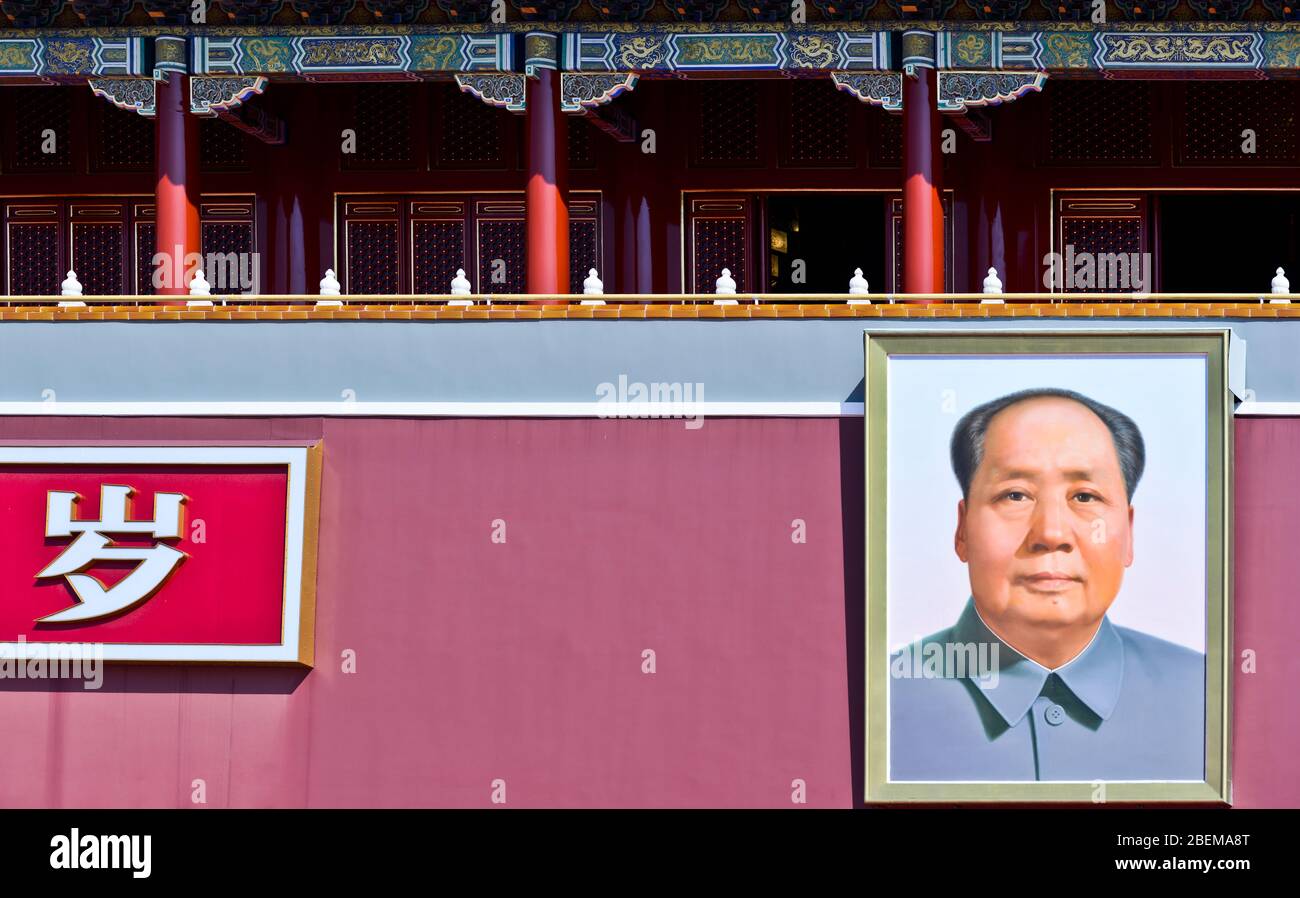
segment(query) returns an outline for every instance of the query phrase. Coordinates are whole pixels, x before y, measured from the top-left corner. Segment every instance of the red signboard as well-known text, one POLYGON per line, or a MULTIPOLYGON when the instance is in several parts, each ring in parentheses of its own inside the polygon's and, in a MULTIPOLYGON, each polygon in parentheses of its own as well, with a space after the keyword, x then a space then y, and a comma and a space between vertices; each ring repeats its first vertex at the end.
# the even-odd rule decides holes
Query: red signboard
POLYGON ((0 447, 0 597, 0 646, 11 655, 35 652, 44 643, 102 644, 104 660, 311 663, 319 447, 279 446, 58 447, 0 447))

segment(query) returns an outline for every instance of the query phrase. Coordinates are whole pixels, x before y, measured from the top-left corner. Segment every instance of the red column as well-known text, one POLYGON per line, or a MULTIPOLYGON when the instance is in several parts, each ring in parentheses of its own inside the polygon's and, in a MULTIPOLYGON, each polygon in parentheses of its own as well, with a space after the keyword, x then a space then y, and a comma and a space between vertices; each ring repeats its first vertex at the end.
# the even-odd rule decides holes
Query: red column
POLYGON ((904 291, 910 293, 939 293, 944 291, 944 260, 943 213, 940 196, 940 179, 941 167, 938 146, 940 131, 936 92, 937 74, 933 68, 915 69, 915 76, 903 75, 904 161, 903 214, 904 236, 904 291))
POLYGON ((560 110, 559 73, 548 69, 539 69, 535 78, 528 78, 526 91, 527 161, 528 172, 526 199, 527 292, 533 294, 569 293, 569 219, 567 205, 567 124, 560 110))
POLYGON ((184 295, 188 293, 185 258, 190 254, 200 252, 197 119, 188 112, 188 77, 171 74, 165 82, 158 82, 156 91, 156 252, 169 257, 172 276, 156 292, 163 295, 184 295))

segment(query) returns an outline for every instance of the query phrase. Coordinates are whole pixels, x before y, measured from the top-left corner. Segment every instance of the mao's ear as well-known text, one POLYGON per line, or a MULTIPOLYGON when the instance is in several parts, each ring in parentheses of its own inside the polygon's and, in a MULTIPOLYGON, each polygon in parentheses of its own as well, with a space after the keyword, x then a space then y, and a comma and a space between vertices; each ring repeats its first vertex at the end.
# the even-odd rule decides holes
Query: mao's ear
MULTIPOLYGON (((966 507, 965 499, 958 501, 957 512, 957 525, 954 542, 955 552, 962 562, 967 562, 965 525, 966 507)), ((1130 544, 1130 555, 1131 553, 1131 542, 1130 544)))

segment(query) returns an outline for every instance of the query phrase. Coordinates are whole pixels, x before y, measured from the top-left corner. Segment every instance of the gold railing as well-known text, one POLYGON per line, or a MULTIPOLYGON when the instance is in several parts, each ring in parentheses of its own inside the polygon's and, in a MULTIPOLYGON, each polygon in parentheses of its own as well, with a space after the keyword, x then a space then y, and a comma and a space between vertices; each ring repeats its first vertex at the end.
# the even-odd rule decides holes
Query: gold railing
POLYGON ((148 307, 168 306, 178 308, 194 303, 211 303, 213 307, 269 306, 290 307, 314 307, 319 303, 348 307, 435 306, 464 304, 466 300, 477 306, 538 306, 560 304, 577 305, 598 299, 607 305, 717 304, 719 300, 733 300, 738 304, 778 305, 923 304, 979 304, 994 300, 1009 304, 1064 305, 1078 304, 1201 305, 1265 304, 1300 300, 1300 294, 1242 293, 1007 293, 994 295, 979 293, 922 294, 765 294, 739 293, 727 296, 711 294, 607 294, 596 296, 577 294, 417 295, 356 295, 322 296, 313 294, 180 296, 0 296, 0 307, 57 307, 83 302, 85 306, 148 307))

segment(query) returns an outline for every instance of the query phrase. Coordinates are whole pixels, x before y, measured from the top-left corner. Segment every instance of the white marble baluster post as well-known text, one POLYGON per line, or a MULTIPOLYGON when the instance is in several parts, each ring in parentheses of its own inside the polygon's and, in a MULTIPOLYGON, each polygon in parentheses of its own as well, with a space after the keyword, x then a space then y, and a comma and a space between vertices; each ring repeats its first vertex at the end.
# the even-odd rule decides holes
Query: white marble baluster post
MULTIPOLYGON (((1003 285, 994 267, 989 267, 987 276, 983 282, 983 293, 990 296, 1003 294, 1003 285)), ((1003 304, 1004 300, 997 298, 986 298, 981 301, 981 304, 1003 304)))
MULTIPOLYGON (((603 295, 603 283, 598 275, 597 269, 590 268, 587 277, 583 283, 583 292, 584 296, 598 296, 603 295)), ((605 305, 605 300, 597 298, 595 299, 582 299, 581 305, 605 305)))
MULTIPOLYGON (((861 268, 855 268, 853 277, 851 278, 849 288, 849 294, 853 296, 861 296, 869 294, 869 285, 864 276, 861 268)), ((850 299, 847 304, 852 305, 870 304, 870 300, 862 299, 850 299)))
MULTIPOLYGON (((1289 282, 1282 267, 1278 267, 1271 283, 1271 292, 1274 294, 1280 294, 1289 295, 1291 291, 1289 282)), ((1290 304, 1290 299, 1283 299, 1275 298, 1270 300, 1270 304, 1290 304)))
MULTIPOLYGON (((720 277, 715 280, 715 294, 719 296, 735 297, 737 285, 731 274, 730 269, 723 268, 720 277)), ((734 305, 738 303, 737 299, 731 298, 713 300, 715 305, 734 305)))
POLYGON ((327 269, 325 276, 319 283, 319 293, 322 298, 316 302, 316 307, 342 307, 342 300, 334 298, 341 296, 341 285, 332 269, 327 269))
POLYGON ((199 299, 192 299, 187 301, 187 307, 210 308, 214 305, 211 299, 205 297, 211 297, 211 286, 206 277, 201 266, 196 272, 189 285, 189 296, 194 297, 204 297, 199 299))
POLYGON ((58 306, 62 308, 85 307, 86 303, 79 298, 83 296, 83 288, 74 271, 69 270, 65 279, 61 285, 61 296, 70 298, 59 302, 58 306))
POLYGON ((450 290, 452 296, 457 298, 448 300, 447 305, 456 306, 474 306, 473 300, 464 298, 472 295, 472 285, 466 276, 464 269, 457 269, 456 276, 452 279, 450 290))

